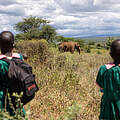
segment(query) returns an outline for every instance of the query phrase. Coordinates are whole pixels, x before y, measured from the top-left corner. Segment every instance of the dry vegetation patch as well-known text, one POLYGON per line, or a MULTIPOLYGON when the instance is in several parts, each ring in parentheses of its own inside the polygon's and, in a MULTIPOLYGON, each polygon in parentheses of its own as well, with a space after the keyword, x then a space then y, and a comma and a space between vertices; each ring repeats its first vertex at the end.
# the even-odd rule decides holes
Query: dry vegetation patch
POLYGON ((110 58, 107 51, 106 51, 102 54, 97 54, 97 51, 92 53, 81 53, 81 55, 68 53, 61 53, 57 52, 52 52, 54 53, 53 58, 48 60, 48 63, 43 66, 32 64, 40 89, 35 98, 29 105, 31 106, 31 115, 33 120, 86 120, 98 120, 99 111, 99 107, 101 94, 97 86, 96 85, 95 81, 98 70, 100 66, 110 61, 110 58))

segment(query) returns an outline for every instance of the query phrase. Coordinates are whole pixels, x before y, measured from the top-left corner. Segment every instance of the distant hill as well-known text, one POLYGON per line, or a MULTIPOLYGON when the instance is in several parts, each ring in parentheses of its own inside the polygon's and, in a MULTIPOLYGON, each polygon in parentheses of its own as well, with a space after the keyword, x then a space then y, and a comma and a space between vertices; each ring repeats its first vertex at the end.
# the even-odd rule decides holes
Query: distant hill
MULTIPOLYGON (((87 42, 92 41, 97 42, 101 42, 99 43, 104 42, 110 37, 108 36, 107 37, 105 36, 104 38, 104 36, 100 37, 87 37, 75 38, 77 39, 81 39, 86 41, 87 42)), ((111 37, 115 38, 113 39, 115 40, 116 39, 120 39, 120 36, 110 36, 111 37)))

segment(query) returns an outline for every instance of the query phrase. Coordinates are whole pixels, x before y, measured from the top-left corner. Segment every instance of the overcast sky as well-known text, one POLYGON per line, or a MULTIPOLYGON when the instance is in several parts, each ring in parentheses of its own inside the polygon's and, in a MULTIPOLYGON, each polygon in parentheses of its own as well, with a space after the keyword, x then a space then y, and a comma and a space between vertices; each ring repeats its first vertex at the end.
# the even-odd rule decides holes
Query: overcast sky
POLYGON ((0 0, 0 31, 7 30, 9 30, 15 33, 17 32, 13 29, 14 24, 22 20, 22 18, 26 17, 30 15, 45 18, 51 21, 51 25, 55 27, 57 30, 58 35, 62 35, 66 37, 79 37, 103 35, 120 35, 120 0, 0 0))

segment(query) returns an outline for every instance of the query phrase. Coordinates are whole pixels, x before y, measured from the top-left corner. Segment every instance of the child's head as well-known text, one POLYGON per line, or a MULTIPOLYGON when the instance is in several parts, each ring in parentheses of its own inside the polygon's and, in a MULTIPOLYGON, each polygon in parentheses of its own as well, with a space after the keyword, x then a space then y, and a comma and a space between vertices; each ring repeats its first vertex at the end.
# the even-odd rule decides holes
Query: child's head
POLYGON ((116 39, 118 40, 114 40, 111 45, 110 49, 110 53, 111 57, 115 60, 120 60, 120 39, 116 39))
POLYGON ((3 50, 11 51, 13 49, 14 43, 14 35, 9 31, 4 31, 0 33, 0 49, 5 49, 3 50))

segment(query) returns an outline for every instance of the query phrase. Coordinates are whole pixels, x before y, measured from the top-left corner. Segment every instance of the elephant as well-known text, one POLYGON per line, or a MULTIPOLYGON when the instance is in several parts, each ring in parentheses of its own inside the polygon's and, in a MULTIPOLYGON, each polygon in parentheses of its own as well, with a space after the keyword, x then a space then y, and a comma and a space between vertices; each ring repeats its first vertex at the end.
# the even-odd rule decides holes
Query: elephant
POLYGON ((80 55, 80 45, 76 42, 63 42, 59 45, 58 49, 59 47, 59 51, 64 52, 68 52, 68 51, 72 53, 74 53, 74 52, 76 49, 79 53, 80 55))

